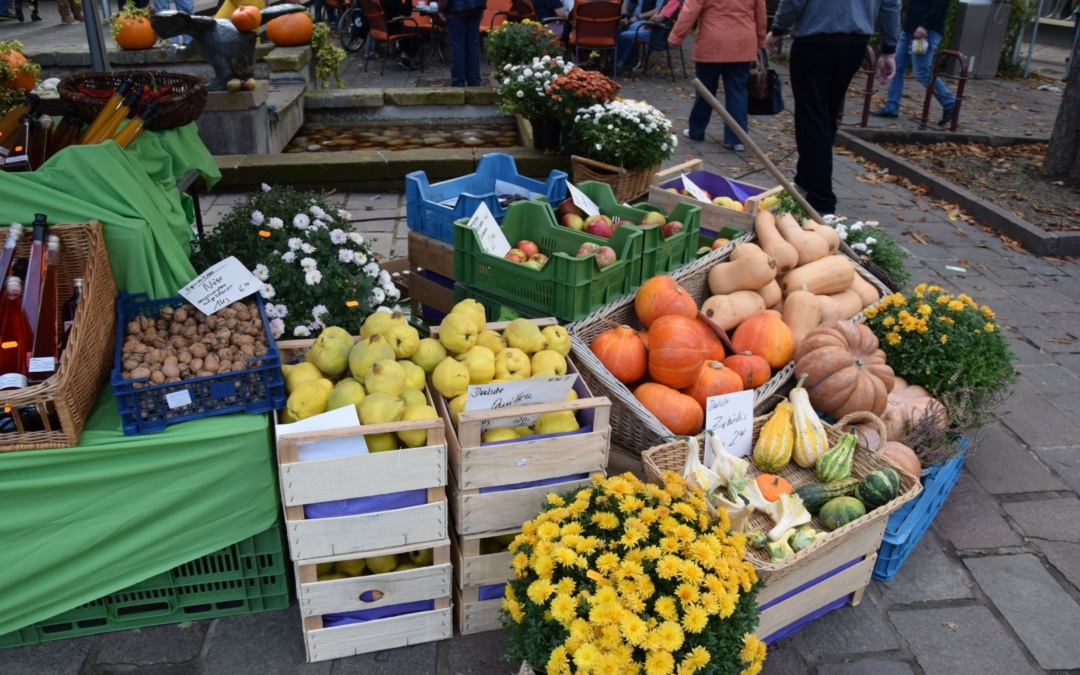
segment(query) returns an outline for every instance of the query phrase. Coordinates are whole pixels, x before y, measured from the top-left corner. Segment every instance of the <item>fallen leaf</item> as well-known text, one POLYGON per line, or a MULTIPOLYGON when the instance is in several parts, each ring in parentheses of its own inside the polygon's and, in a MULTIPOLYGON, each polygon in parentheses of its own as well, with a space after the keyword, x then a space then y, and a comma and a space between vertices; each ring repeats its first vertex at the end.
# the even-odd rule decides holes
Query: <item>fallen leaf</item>
POLYGON ((958 623, 945 621, 941 623, 943 626, 952 630, 955 632, 958 630, 958 623))
POLYGON ((1047 343, 1048 342, 1060 344, 1066 344, 1066 345, 1075 343, 1076 339, 1070 337, 1060 338, 1056 337, 1046 338, 1047 343))

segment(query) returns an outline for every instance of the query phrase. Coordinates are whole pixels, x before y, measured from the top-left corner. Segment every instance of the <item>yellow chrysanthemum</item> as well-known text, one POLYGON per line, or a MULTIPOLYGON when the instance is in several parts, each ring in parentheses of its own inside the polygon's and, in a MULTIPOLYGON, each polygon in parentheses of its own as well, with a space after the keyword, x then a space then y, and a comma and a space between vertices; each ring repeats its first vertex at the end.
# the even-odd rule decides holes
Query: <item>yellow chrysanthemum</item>
POLYGON ((886 335, 886 341, 888 345, 893 346, 898 345, 901 341, 901 337, 898 333, 890 332, 886 335))
POLYGON ((983 329, 986 333, 990 333, 994 331, 995 327, 993 323, 988 322, 984 325, 983 329))
POLYGON ((653 632, 656 638, 656 642, 660 649, 668 651, 676 651, 681 648, 685 638, 684 632, 679 624, 673 621, 663 621, 653 632))
POLYGON ((669 651, 654 651, 646 654, 645 669, 645 675, 672 675, 675 666, 674 658, 669 651))
POLYGON ((696 585, 701 584, 705 575, 704 571, 695 563, 691 561, 683 561, 682 568, 680 571, 681 578, 687 582, 696 585))
POLYGON ((532 569, 538 576, 545 579, 549 579, 553 576, 555 565, 554 559, 547 555, 545 555, 540 557, 532 563, 532 569))
POLYGON ((600 540, 596 537, 590 536, 580 538, 575 546, 575 550, 581 555, 585 555, 591 553, 600 547, 600 540))
POLYGON ((553 522, 543 522, 537 529, 537 536, 544 540, 552 540, 559 536, 561 527, 553 522))
POLYGON ((691 520, 696 519, 697 513, 687 502, 678 502, 671 506, 672 512, 685 518, 691 520))
POLYGON ((565 594, 569 595, 573 594, 576 588, 576 582, 571 577, 565 577, 556 582, 555 587, 557 593, 565 594))
POLYGON ((866 317, 871 319, 876 317, 878 313, 878 309, 875 307, 869 307, 865 309, 864 313, 866 317))
POLYGON ((502 601, 502 607, 511 617, 516 623, 521 623, 524 618, 524 612, 521 603, 512 598, 504 597, 502 601))
POLYGON ((557 563, 564 566, 573 566, 577 563, 578 557, 577 553, 572 549, 564 547, 559 547, 554 554, 554 558, 557 563))
POLYGON ((712 592, 702 593, 701 600, 701 605, 709 615, 717 615, 720 611, 720 604, 719 597, 712 592))
POLYGON ((990 307, 986 306, 981 306, 980 310, 984 318, 991 319, 995 318, 996 314, 992 311, 990 307))
POLYGON ((622 635, 626 642, 634 646, 639 646, 644 640, 648 633, 648 628, 646 622, 636 615, 630 615, 619 626, 622 635))
POLYGON ((721 610, 719 616, 722 618, 728 618, 734 613, 737 597, 731 594, 727 594, 722 596, 720 600, 721 604, 721 610))
POLYGON ((592 671, 593 675, 620 675, 623 671, 621 659, 614 653, 608 652, 600 655, 593 667, 592 671))
POLYGON ((569 675, 571 671, 565 646, 560 645, 553 649, 546 666, 547 673, 554 675, 569 675))
POLYGON ((604 552, 596 558, 595 564, 596 570, 605 575, 609 574, 616 569, 619 563, 619 558, 615 553, 609 552, 604 552))
POLYGON ((694 538, 695 534, 693 529, 689 526, 685 525, 680 525, 674 529, 672 536, 681 541, 688 541, 694 538))
POLYGON ((929 316, 933 311, 932 306, 924 304, 919 307, 918 313, 924 316, 929 316))
POLYGON ((708 615, 705 609, 701 605, 693 604, 684 606, 684 615, 682 619, 682 626, 686 632, 695 634, 701 632, 706 626, 708 622, 708 615))
POLYGON ((656 523, 660 517, 660 511, 652 507, 645 507, 638 512, 638 516, 643 523, 650 526, 656 523))
POLYGON ((565 505, 565 500, 561 496, 556 493, 550 493, 545 497, 548 503, 554 506, 561 507, 565 505))
POLYGON ((564 537, 583 534, 584 529, 580 522, 571 522, 562 526, 561 531, 561 535, 564 537))
POLYGON ((759 645, 763 646, 762 642, 752 634, 745 634, 743 640, 744 646, 740 653, 740 660, 744 663, 750 663, 759 659, 759 645))
POLYGON ((529 559, 527 555, 522 552, 518 552, 514 557, 512 562, 513 568, 516 573, 524 572, 528 567, 528 563, 529 559))
POLYGON ((677 617, 677 609, 675 601, 671 596, 661 596, 654 602, 654 610, 657 615, 668 621, 674 621, 677 617))
POLYGON ((964 303, 959 300, 953 300, 947 303, 948 308, 953 311, 961 311, 964 307, 964 303))
POLYGON ((682 560, 673 555, 664 555, 657 563, 656 568, 656 572, 659 578, 667 580, 675 578, 680 574, 682 567, 682 560))
MULTIPOLYGON (((882 321, 882 325, 887 328, 894 326, 896 322, 895 318, 891 316, 886 316, 882 321)), ((872 318, 874 317, 869 317, 872 318)))
POLYGON ((618 595, 616 589, 610 586, 599 587, 593 597, 593 604, 595 605, 616 603, 618 600, 618 595))
POLYGON ((527 595, 531 601, 537 604, 543 604, 554 591, 554 587, 549 580, 542 578, 536 580, 531 583, 527 591, 527 595))
POLYGON ((644 576, 645 572, 644 568, 639 561, 625 560, 619 565, 618 574, 622 579, 635 580, 644 576))
POLYGON ((958 298, 966 307, 974 309, 978 309, 978 305, 970 296, 965 293, 961 293, 958 298))
POLYGON ((578 668, 584 672, 588 672, 592 665, 598 657, 600 653, 598 649, 591 643, 585 643, 577 648, 573 654, 573 662, 578 668))
POLYGON ((578 604, 578 599, 573 596, 561 593, 556 595, 551 602, 550 609, 553 619, 561 623, 567 624, 575 618, 578 604))
POLYGON ((710 662, 711 657, 707 649, 700 645, 693 648, 684 658, 683 662, 697 670, 705 667, 710 662))
POLYGON ((663 553, 659 546, 654 545, 643 548, 642 550, 642 554, 645 559, 650 560, 658 560, 663 554, 663 553))
POLYGON ((693 603, 698 601, 700 597, 700 591, 698 586, 690 583, 681 583, 676 589, 675 594, 680 599, 684 606, 689 603, 693 603))
POLYGON ((939 317, 938 316, 938 320, 948 324, 953 324, 956 322, 951 317, 943 316, 939 317))
POLYGON ((631 514, 640 512, 645 506, 644 502, 639 498, 635 496, 627 496, 619 498, 619 510, 624 513, 631 514))
POLYGON ((610 530, 616 528, 619 523, 618 517, 614 513, 603 511, 593 513, 592 522, 598 526, 601 530, 610 530))
POLYGON ((920 283, 915 287, 914 292, 918 295, 924 294, 927 290, 928 285, 925 283, 920 283))
POLYGON ((941 344, 946 344, 948 341, 948 335, 946 334, 942 334, 939 339, 941 344))
POLYGON ((948 303, 952 300, 951 296, 947 295, 938 295, 935 300, 937 304, 944 305, 948 303))
POLYGON ((630 482, 622 476, 617 476, 609 478, 603 488, 606 493, 617 496, 625 496, 633 493, 634 489, 630 482))

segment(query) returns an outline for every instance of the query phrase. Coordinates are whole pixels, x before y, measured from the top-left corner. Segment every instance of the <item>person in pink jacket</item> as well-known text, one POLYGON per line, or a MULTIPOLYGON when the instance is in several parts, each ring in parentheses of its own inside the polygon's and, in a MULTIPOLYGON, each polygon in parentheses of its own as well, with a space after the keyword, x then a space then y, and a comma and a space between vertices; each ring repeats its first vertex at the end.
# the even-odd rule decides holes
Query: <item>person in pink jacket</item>
MULTIPOLYGON (((689 33, 696 21, 698 25, 692 54, 696 76, 714 96, 721 78, 723 79, 725 108, 745 131, 748 127, 748 82, 751 63, 757 59, 757 50, 765 46, 766 28, 765 0, 687 0, 669 36, 669 44, 677 48, 689 33)), ((682 134, 691 140, 702 141, 713 110, 698 93, 689 116, 689 126, 682 134)), ((723 147, 739 152, 746 149, 733 131, 725 126, 723 147)))

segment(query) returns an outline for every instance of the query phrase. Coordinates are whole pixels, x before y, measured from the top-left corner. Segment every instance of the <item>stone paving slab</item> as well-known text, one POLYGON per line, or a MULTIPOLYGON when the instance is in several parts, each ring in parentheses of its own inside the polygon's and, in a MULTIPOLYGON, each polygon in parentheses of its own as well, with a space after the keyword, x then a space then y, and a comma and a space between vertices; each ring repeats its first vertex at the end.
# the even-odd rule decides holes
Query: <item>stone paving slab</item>
POLYGON ((971 583, 960 564, 947 556, 933 531, 928 531, 918 543, 893 580, 881 583, 882 604, 886 606, 905 605, 921 602, 965 599, 975 597, 970 587, 971 583))
POLYGON ((211 622, 206 621, 143 628, 137 631, 122 631, 102 635, 100 648, 97 653, 95 663, 100 664, 144 665, 177 664, 191 661, 199 655, 211 622))
MULTIPOLYGON (((974 550, 1019 546, 1024 542, 1011 528, 1001 513, 997 502, 966 470, 961 475, 934 522, 934 526, 958 552, 974 550)), ((907 564, 900 571, 905 572, 907 564)))
POLYGON ((1062 498, 1046 499, 1009 503, 1003 505, 1004 509, 1016 522, 1021 534, 1026 536, 1055 541, 1080 542, 1080 500, 1073 496, 1062 498))
POLYGON ((1070 597, 1061 593, 1061 587, 1034 555, 999 556, 966 560, 965 563, 981 586, 1043 668, 1062 670, 1080 668, 1080 645, 1077 640, 1080 623, 1080 606, 1070 597))
POLYGON ((330 675, 398 675, 408 673, 437 673, 437 653, 440 643, 431 642, 387 651, 380 651, 337 660, 330 675))
POLYGON ((796 673, 810 673, 810 668, 807 663, 798 652, 796 646, 798 638, 785 640, 778 644, 768 648, 766 659, 760 675, 792 675, 796 673))
POLYGON ((1057 472, 1070 486, 1074 491, 1080 492, 1080 446, 1072 447, 1036 449, 1036 454, 1053 470, 1057 472))
MULTIPOLYGON (((997 424, 983 430, 984 438, 976 453, 965 461, 966 467, 986 491, 996 495, 1065 489, 1065 485, 1036 460, 1033 454, 1007 432, 1002 424, 997 424)), ((1004 418, 1007 424, 1012 418, 1037 413, 1026 406, 1019 405, 1015 397, 1006 404, 1011 413, 1004 418)), ((1056 415, 1062 415, 1055 410, 1056 415)))
POLYGON ((829 613, 810 624, 800 632, 811 654, 817 657, 867 653, 898 649, 899 645, 889 624, 884 618, 880 609, 870 593, 866 593, 861 603, 856 606, 846 605, 829 613))
POLYGON ((1080 543, 1072 542, 1049 541, 1038 539, 1032 541, 1038 549, 1045 555, 1047 560, 1075 589, 1080 590, 1080 543))
POLYGON ((0 650, 0 671, 6 675, 79 675, 90 653, 99 640, 101 636, 88 636, 62 640, 36 645, 0 650))
POLYGON ((1019 365, 1016 370, 1041 393, 1054 395, 1080 392, 1080 378, 1067 369, 1058 366, 1042 365, 1019 365))
POLYGON ((1038 672, 1017 649, 1003 626, 985 606, 962 606, 933 609, 924 609, 889 612, 889 618, 909 645, 925 675, 1025 675, 1038 672))
POLYGON ((876 659, 865 659, 856 662, 828 665, 819 665, 816 670, 817 675, 911 675, 915 672, 907 662, 876 659))
POLYGON ((203 656, 199 675, 234 675, 251 672, 251 664, 259 664, 259 675, 330 675, 332 661, 311 664, 305 663, 301 616, 296 604, 287 609, 249 615, 220 618, 215 621, 208 635, 209 645, 203 656))

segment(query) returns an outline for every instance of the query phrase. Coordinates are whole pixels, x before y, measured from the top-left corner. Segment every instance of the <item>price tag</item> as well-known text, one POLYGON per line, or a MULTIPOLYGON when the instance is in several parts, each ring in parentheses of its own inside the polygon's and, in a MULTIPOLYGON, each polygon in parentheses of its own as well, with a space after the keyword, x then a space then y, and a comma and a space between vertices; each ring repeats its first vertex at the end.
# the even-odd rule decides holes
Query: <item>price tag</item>
POLYGON ((688 191, 693 198, 707 203, 711 203, 711 201, 703 191, 685 175, 683 175, 682 180, 684 188, 688 191))
POLYGON ((56 368, 56 359, 53 357, 40 357, 36 358, 31 358, 29 361, 28 372, 34 373, 45 372, 53 372, 56 368))
POLYGON ((28 379, 24 376, 18 373, 10 373, 8 374, 0 375, 0 389, 17 388, 25 388, 28 384, 28 379))
POLYGON ((510 251, 511 247, 505 235, 486 204, 481 203, 478 209, 469 220, 467 226, 475 230, 485 253, 500 257, 504 256, 510 251))
MULTIPOLYGON (((752 448, 753 416, 753 389, 730 394, 708 397, 706 404, 706 412, 705 429, 716 434, 732 455, 739 457, 750 455, 752 448)), ((705 444, 705 466, 711 466, 714 458, 707 438, 705 444)))
MULTIPOLYGON (((545 378, 533 378, 496 384, 478 385, 470 385, 468 389, 465 410, 471 412, 500 409, 566 401, 567 397, 577 380, 577 373, 545 378)), ((523 415, 483 421, 481 428, 482 433, 491 428, 506 427, 533 426, 538 415, 523 415)))
POLYGON ((580 209, 585 212, 587 216, 600 215, 599 207, 584 193, 578 188, 572 184, 568 183, 567 186, 574 204, 580 209))
POLYGON ((189 390, 183 388, 183 390, 167 393, 165 397, 168 405, 170 409, 173 409, 185 406, 190 405, 192 402, 189 390))
POLYGON ((260 289, 261 283, 236 257, 230 256, 205 271, 189 284, 180 289, 179 294, 208 316, 234 302, 253 294, 260 289))

